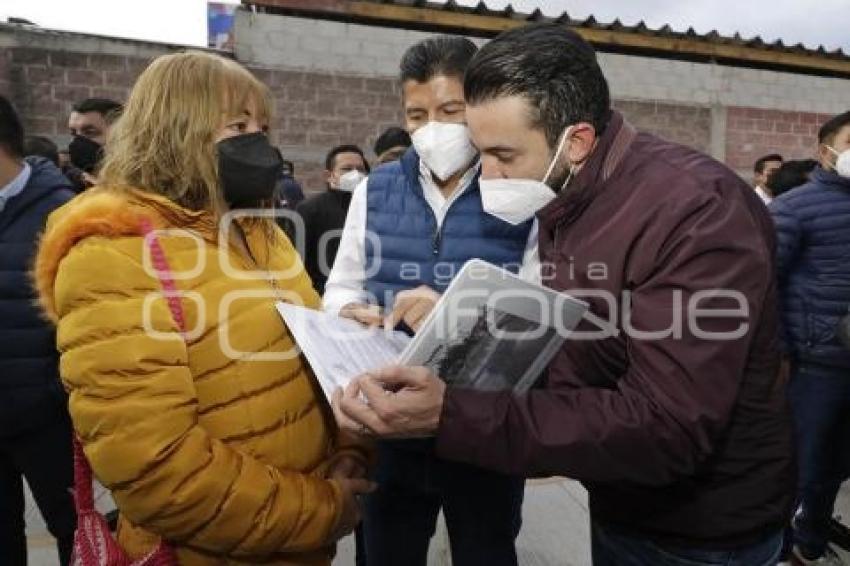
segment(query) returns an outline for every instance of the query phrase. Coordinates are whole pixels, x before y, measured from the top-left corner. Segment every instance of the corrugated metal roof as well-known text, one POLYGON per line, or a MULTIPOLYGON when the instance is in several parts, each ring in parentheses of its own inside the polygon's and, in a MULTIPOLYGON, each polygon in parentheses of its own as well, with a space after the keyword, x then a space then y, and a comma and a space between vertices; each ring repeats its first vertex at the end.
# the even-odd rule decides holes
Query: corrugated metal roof
POLYGON ((781 39, 771 42, 766 42, 759 36, 744 39, 738 32, 731 36, 725 36, 714 30, 700 35, 691 27, 684 31, 676 31, 668 24, 652 29, 642 20, 633 25, 625 25, 618 18, 609 23, 600 22, 592 15, 584 19, 573 19, 566 11, 556 16, 546 16, 539 8, 530 13, 517 12, 510 3, 502 10, 491 9, 483 0, 475 6, 466 6, 458 4, 455 0, 448 0, 444 2, 437 2, 426 0, 359 0, 370 3, 405 6, 504 18, 527 22, 557 22, 580 28, 627 32, 650 36, 672 38, 698 39, 709 42, 744 46, 777 51, 812 54, 820 56, 850 60, 850 56, 841 49, 827 50, 822 44, 816 48, 809 48, 801 43, 786 45, 781 39))
POLYGON ((571 26, 600 50, 702 61, 708 60, 760 68, 775 68, 820 75, 850 77, 850 56, 841 49, 828 50, 824 47, 809 48, 800 43, 788 46, 781 40, 767 42, 760 37, 744 38, 738 32, 731 36, 722 35, 716 29, 700 35, 690 26, 686 31, 675 30, 668 24, 652 29, 643 20, 633 25, 625 25, 618 19, 607 23, 598 21, 593 15, 579 20, 564 12, 556 16, 546 16, 539 8, 530 13, 517 12, 511 5, 499 10, 490 8, 483 0, 474 6, 463 6, 452 0, 441 2, 425 0, 242 0, 242 4, 278 13, 359 23, 492 37, 504 30, 531 22, 555 22, 571 26))

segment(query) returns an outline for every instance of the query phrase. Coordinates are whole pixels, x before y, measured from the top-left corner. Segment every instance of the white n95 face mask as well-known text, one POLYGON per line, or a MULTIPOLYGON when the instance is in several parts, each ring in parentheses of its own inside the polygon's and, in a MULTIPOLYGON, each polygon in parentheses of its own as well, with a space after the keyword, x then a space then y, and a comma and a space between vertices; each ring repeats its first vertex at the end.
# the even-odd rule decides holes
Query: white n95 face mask
POLYGON ((826 146, 829 150, 837 156, 835 164, 835 169, 836 173, 845 178, 850 178, 850 149, 847 149, 839 153, 839 152, 830 146, 826 146))
MULTIPOLYGON (((484 179, 479 180, 480 192, 484 211, 500 219, 513 225, 518 225, 530 219, 541 209, 554 199, 556 195, 555 191, 547 184, 571 130, 573 126, 569 126, 563 133, 553 158, 542 181, 531 179, 510 179, 506 178, 484 179)), ((572 178, 572 167, 568 177, 561 188, 567 185, 572 178)))
POLYGON ((367 176, 360 171, 355 169, 347 172, 340 177, 339 186, 339 191, 352 193, 365 177, 367 176))
POLYGON ((413 145, 418 155, 430 171, 440 180, 445 180, 471 163, 477 152, 471 142, 468 129, 465 124, 447 123, 432 121, 421 127, 413 133, 411 137, 413 145))

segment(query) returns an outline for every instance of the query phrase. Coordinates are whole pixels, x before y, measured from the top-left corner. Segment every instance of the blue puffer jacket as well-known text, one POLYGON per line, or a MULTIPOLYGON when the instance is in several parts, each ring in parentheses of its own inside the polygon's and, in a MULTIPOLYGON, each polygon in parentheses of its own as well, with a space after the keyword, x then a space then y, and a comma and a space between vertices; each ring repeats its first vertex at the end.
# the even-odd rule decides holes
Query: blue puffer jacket
POLYGON ((48 423, 61 417, 66 409, 65 395, 59 379, 57 354, 53 327, 42 315, 35 302, 35 294, 29 276, 39 233, 43 230, 48 215, 73 197, 72 185, 52 162, 42 158, 26 158, 33 171, 23 191, 8 201, 0 214, 0 436, 14 435, 48 423))
POLYGON ((798 362, 843 370, 850 370, 850 351, 839 342, 836 336, 837 325, 850 306, 850 180, 832 172, 817 168, 810 182, 778 197, 769 205, 778 231, 777 262, 785 343, 791 356, 798 362))
POLYGON ((419 157, 411 147, 400 160, 383 165, 369 175, 367 193, 367 236, 365 249, 367 273, 366 291, 382 305, 389 306, 399 291, 426 285, 442 293, 468 260, 478 258, 516 273, 520 268, 532 225, 532 220, 514 226, 483 211, 477 175, 466 190, 451 204, 440 227, 434 214, 425 197, 419 180, 420 170, 419 157))

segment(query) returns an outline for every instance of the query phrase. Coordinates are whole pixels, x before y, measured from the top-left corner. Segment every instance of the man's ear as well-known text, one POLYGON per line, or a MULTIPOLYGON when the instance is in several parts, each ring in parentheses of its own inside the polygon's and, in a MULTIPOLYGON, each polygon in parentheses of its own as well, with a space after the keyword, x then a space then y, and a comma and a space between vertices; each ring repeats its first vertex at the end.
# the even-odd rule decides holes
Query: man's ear
POLYGON ((827 146, 827 144, 821 143, 818 146, 818 159, 822 168, 826 169, 830 169, 830 170, 834 167, 835 157, 831 150, 827 146))
POLYGON ((566 142, 568 149, 567 155, 569 162, 575 164, 584 162, 588 157, 594 148, 597 138, 596 132, 594 126, 587 122, 580 122, 572 128, 569 138, 566 142))

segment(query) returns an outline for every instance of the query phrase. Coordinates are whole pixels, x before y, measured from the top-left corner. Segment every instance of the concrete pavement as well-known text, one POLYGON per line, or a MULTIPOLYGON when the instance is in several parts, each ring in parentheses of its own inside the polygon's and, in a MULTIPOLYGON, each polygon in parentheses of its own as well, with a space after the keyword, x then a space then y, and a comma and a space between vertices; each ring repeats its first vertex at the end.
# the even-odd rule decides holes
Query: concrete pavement
MULTIPOLYGON (((524 506, 524 521, 518 544, 519 559, 522 566, 590 566, 588 513, 586 491, 576 482, 560 478, 528 481, 524 506)), ((38 511, 28 496, 27 520, 30 549, 30 566, 58 566, 52 541, 47 533, 38 511)), ((428 566, 449 566, 448 545, 445 531, 441 528, 432 543, 428 566)), ((350 537, 341 542, 334 566, 354 566, 353 541, 350 537)), ((850 484, 845 484, 838 501, 837 511, 850 523, 850 484)), ((109 509, 112 504, 107 493, 99 489, 98 508, 109 509)), ((850 554, 844 559, 850 566, 850 554)))

